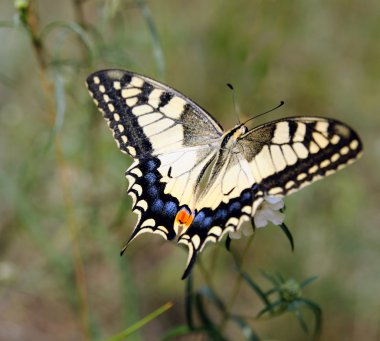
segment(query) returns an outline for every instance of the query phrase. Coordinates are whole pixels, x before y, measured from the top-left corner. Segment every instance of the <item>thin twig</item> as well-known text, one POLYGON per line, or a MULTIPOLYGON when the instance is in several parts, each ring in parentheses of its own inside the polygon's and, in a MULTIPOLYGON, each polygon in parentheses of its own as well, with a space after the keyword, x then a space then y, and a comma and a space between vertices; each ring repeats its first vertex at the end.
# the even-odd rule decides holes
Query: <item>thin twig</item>
MULTIPOLYGON (((85 283, 84 268, 78 240, 78 229, 72 196, 70 182, 66 172, 68 168, 63 151, 59 134, 57 133, 54 140, 55 150, 61 181, 61 188, 63 193, 65 206, 67 217, 67 225, 71 239, 72 253, 75 277, 75 281, 79 302, 79 311, 83 336, 86 340, 90 340, 90 332, 88 314, 88 308, 86 287, 85 283)), ((38 64, 42 89, 44 93, 47 106, 47 118, 50 125, 54 128, 55 119, 57 115, 55 101, 54 88, 52 83, 49 79, 48 72, 48 55, 42 40, 39 38, 39 22, 36 7, 36 2, 32 0, 28 5, 25 25, 30 35, 32 44, 38 64)))
POLYGON ((86 28, 87 28, 87 23, 86 23, 82 4, 87 0, 73 0, 73 4, 75 19, 76 21, 81 27, 86 28))

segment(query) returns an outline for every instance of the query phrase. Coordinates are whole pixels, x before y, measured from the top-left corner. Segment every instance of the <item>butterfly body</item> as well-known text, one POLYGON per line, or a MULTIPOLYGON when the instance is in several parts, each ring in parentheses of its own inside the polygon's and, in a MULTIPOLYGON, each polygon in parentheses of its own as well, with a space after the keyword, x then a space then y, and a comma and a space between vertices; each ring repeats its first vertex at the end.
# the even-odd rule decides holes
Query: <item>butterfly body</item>
POLYGON ((240 137, 248 131, 248 128, 244 125, 240 124, 235 127, 229 131, 225 133, 221 144, 220 149, 226 149, 230 150, 234 148, 237 144, 240 137))
POLYGON ((105 118, 121 151, 133 157, 134 161, 126 172, 129 185, 128 192, 133 200, 133 210, 140 216, 130 239, 146 232, 159 234, 169 240, 178 237, 178 242, 188 245, 189 251, 188 265, 184 277, 188 275, 197 255, 209 241, 218 242, 226 233, 238 230, 243 221, 251 219, 266 196, 285 196, 348 165, 361 155, 362 147, 359 137, 350 127, 338 121, 320 117, 293 117, 272 121, 252 129, 240 124, 226 132, 212 116, 185 96, 169 87, 144 76, 121 70, 103 70, 90 75, 87 80, 87 86, 95 102, 105 118))

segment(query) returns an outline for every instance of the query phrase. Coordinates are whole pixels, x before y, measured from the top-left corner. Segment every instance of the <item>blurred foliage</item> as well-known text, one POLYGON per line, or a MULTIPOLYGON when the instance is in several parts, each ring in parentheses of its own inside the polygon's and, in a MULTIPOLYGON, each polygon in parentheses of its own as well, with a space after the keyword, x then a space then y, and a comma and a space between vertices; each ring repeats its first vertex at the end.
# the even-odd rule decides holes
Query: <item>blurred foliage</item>
MULTIPOLYGON (((380 92, 380 3, 373 1, 338 0, 330 2, 311 1, 216 1, 73 0, 69 1, 17 0, 0 3, 0 191, 1 195, 0 216, 0 339, 15 340, 121 339, 129 335, 128 340, 181 339, 185 340, 220 339, 307 339, 313 337, 312 328, 321 322, 320 308, 312 301, 317 301, 325 312, 320 339, 378 340, 380 336, 380 275, 377 262, 380 258, 380 239, 379 218, 380 116, 378 112, 378 96, 380 92), (269 228, 257 231, 254 239, 233 241, 231 254, 221 245, 209 245, 203 253, 189 283, 179 280, 187 257, 178 246, 150 235, 136 240, 121 259, 117 254, 135 224, 123 172, 132 161, 119 153, 105 124, 88 96, 84 84, 87 74, 102 68, 122 68, 146 74, 178 89, 209 110, 227 128, 236 121, 230 92, 224 84, 233 83, 243 118, 262 112, 284 99, 286 106, 255 122, 293 115, 324 115, 340 119, 356 128, 363 140, 366 154, 357 164, 287 199, 286 221, 292 229, 296 251, 292 254, 277 229, 269 228), (309 288, 304 288, 308 281, 299 283, 291 278, 310 278, 318 274, 318 282, 309 288), (287 276, 257 276, 260 269, 287 276), (273 287, 263 291, 267 279, 273 287)), ((281 228, 293 244, 288 227, 281 228)))

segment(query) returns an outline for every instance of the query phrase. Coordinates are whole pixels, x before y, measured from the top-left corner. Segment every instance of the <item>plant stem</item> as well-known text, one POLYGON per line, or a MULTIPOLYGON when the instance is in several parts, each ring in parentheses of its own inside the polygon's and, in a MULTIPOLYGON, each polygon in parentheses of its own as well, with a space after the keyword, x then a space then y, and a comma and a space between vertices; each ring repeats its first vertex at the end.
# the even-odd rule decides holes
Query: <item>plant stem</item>
MULTIPOLYGON (((71 240, 71 245, 76 287, 79 304, 79 311, 82 333, 85 340, 90 340, 90 330, 89 325, 87 295, 85 281, 84 268, 78 240, 78 224, 77 224, 69 177, 67 175, 68 168, 63 151, 59 134, 57 133, 54 140, 57 165, 59 171, 62 191, 64 199, 64 203, 67 216, 67 226, 71 240)), ((49 79, 48 72, 47 53, 44 45, 38 34, 39 22, 36 7, 36 2, 32 0, 28 4, 26 21, 25 24, 31 38, 32 46, 34 50, 38 64, 42 89, 44 94, 47 107, 47 119, 51 127, 54 127, 55 119, 57 115, 55 102, 54 99, 55 97, 53 84, 49 79)))
POLYGON ((218 258, 220 247, 214 247, 214 249, 211 256, 211 260, 209 274, 210 272, 210 277, 213 277, 216 269, 217 258, 218 258))
MULTIPOLYGON (((232 310, 239 293, 243 279, 241 275, 239 275, 236 280, 232 291, 232 294, 229 300, 226 305, 226 309, 222 318, 220 325, 220 329, 221 333, 224 330, 231 315, 232 310)), ((239 260, 235 257, 234 256, 236 264, 239 268, 243 268, 243 263, 250 247, 254 239, 255 235, 255 234, 251 235, 247 241, 246 245, 241 256, 239 260)))
POLYGON ((197 260, 200 271, 205 280, 205 282, 210 289, 214 290, 211 278, 211 274, 207 271, 202 261, 202 258, 200 257, 198 257, 198 260, 197 260))
POLYGON ((149 314, 142 319, 131 326, 119 334, 115 335, 110 338, 109 338, 105 341, 120 341, 125 339, 132 334, 140 329, 145 325, 165 312, 173 307, 173 303, 172 302, 168 302, 153 312, 149 314))
POLYGON ((75 18, 76 21, 81 27, 86 28, 87 28, 87 26, 84 15, 83 8, 83 3, 87 0, 73 0, 73 6, 75 18))

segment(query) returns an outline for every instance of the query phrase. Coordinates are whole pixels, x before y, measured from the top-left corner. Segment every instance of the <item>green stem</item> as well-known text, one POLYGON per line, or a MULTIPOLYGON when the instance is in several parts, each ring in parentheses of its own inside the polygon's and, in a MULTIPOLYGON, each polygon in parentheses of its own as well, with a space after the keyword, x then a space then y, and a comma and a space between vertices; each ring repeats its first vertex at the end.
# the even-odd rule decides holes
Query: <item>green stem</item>
POLYGON ((201 273, 204 278, 207 287, 209 287, 213 292, 214 290, 211 278, 212 277, 209 271, 206 270, 206 268, 203 263, 201 257, 198 257, 197 261, 198 263, 199 268, 201 273))
MULTIPOLYGON (((70 183, 67 173, 68 166, 64 154, 59 134, 55 134, 55 150, 58 167, 61 179, 61 185, 67 217, 67 227, 71 238, 72 254, 76 288, 79 302, 79 310, 82 332, 85 340, 91 340, 90 333, 87 294, 85 282, 84 267, 79 245, 78 230, 79 230, 75 212, 70 183)), ((31 0, 24 11, 25 19, 24 23, 29 33, 39 67, 41 84, 45 97, 48 116, 47 119, 49 124, 53 127, 57 116, 54 88, 52 83, 49 79, 48 72, 48 65, 47 61, 48 57, 45 47, 39 33, 39 21, 36 6, 36 2, 31 0)))
MULTIPOLYGON (((233 288, 231 297, 230 298, 226 305, 226 309, 221 321, 220 326, 220 331, 224 330, 230 317, 231 316, 233 307, 240 291, 241 285, 243 281, 243 279, 241 275, 239 275, 236 280, 233 288)), ((241 256, 239 260, 235 257, 235 261, 237 266, 240 268, 242 268, 244 260, 253 241, 255 236, 255 232, 254 234, 250 236, 248 240, 241 256)))
POLYGON ((154 319, 168 310, 173 307, 173 303, 171 302, 167 302, 162 306, 142 319, 131 326, 122 332, 107 339, 104 341, 119 341, 124 339, 135 332, 154 319))

